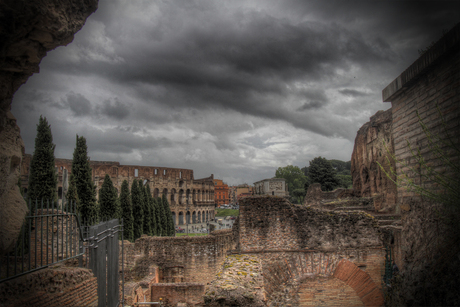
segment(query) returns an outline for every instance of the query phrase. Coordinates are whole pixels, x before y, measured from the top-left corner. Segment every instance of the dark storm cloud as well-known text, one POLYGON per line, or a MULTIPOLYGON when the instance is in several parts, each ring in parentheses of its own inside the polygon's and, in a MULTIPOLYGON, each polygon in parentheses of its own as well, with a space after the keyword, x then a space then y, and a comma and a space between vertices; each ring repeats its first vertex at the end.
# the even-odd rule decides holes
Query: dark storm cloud
POLYGON ((318 101, 310 101, 305 103, 300 107, 296 109, 299 111, 305 111, 307 110, 320 108, 322 105, 322 103, 318 101))
POLYGON ((113 100, 109 99, 104 101, 102 106, 99 110, 100 113, 114 120, 121 120, 129 116, 130 111, 128 107, 126 105, 119 101, 119 99, 115 97, 113 100))
POLYGON ((82 94, 78 93, 71 92, 66 95, 66 97, 61 100, 61 105, 70 108, 74 115, 78 117, 91 115, 90 114, 92 113, 92 109, 91 102, 85 97, 82 94))
POLYGON ((344 90, 339 90, 339 94, 340 93, 346 96, 355 97, 359 97, 368 96, 369 94, 356 90, 350 89, 342 89, 344 90))

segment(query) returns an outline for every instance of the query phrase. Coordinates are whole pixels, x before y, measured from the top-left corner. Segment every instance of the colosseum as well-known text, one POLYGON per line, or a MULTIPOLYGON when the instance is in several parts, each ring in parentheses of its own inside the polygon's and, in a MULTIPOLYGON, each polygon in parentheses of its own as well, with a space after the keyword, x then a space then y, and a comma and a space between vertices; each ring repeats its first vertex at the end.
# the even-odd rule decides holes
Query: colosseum
MULTIPOLYGON (((103 183, 106 173, 110 176, 118 192, 120 192, 123 181, 127 180, 130 186, 135 179, 141 180, 150 187, 154 197, 160 197, 164 194, 170 203, 170 207, 175 225, 183 225, 193 223, 207 222, 214 218, 214 193, 213 174, 209 177, 201 179, 194 179, 193 170, 150 166, 120 165, 120 162, 110 161, 90 161, 90 165, 92 169, 92 178, 98 193, 103 183)), ((61 201, 67 190, 68 186, 68 177, 71 172, 72 160, 55 158, 55 163, 56 171, 58 175, 58 199, 61 201)), ((25 193, 27 193, 28 183, 29 167, 32 155, 26 154, 23 158, 21 169, 21 183, 25 193)))

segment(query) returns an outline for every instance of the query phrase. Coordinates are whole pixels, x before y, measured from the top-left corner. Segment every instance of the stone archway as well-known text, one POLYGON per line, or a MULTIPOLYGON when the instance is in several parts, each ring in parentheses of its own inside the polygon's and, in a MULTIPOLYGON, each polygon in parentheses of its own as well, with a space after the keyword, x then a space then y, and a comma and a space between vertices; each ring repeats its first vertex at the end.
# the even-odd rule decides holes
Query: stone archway
POLYGON ((362 270, 353 263, 345 258, 339 261, 333 274, 329 276, 322 276, 318 275, 308 276, 300 285, 297 292, 299 300, 299 306, 384 306, 384 298, 381 290, 368 273, 362 270))

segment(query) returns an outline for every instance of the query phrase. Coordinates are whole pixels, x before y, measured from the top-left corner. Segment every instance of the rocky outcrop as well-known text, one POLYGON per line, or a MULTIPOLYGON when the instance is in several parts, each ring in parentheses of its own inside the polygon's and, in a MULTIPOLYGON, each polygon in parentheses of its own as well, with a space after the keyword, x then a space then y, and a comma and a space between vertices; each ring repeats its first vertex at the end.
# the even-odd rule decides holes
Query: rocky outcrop
POLYGON ((351 169, 353 184, 353 190, 359 193, 361 197, 374 197, 375 211, 393 212, 396 201, 396 186, 385 173, 390 173, 390 168, 395 168, 395 162, 391 155, 394 155, 394 145, 392 133, 392 109, 384 111, 379 111, 371 117, 369 122, 364 124, 357 133, 351 160, 351 169), (379 164, 384 167, 385 172, 381 170, 379 164))
POLYGON ((10 112, 13 95, 18 89, 34 73, 39 72, 39 63, 48 51, 60 46, 69 44, 73 39, 75 33, 81 29, 89 15, 97 9, 98 0, 0 0, 0 160, 0 215, 2 219, 0 226, 0 255, 11 249, 18 234, 27 210, 26 205, 19 192, 17 184, 20 173, 21 158, 24 153, 24 145, 20 135, 20 130, 14 117, 10 112))

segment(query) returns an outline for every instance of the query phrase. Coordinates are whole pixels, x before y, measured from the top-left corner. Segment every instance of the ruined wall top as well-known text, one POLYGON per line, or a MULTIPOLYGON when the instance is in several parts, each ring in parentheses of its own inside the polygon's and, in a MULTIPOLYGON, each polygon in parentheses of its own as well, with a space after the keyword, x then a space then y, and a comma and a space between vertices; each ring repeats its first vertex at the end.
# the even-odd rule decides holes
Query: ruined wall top
POLYGON ((452 50, 460 44, 460 22, 456 25, 428 50, 421 56, 382 91, 382 97, 384 102, 390 102, 403 91, 404 88, 408 86, 422 74, 432 67, 438 60, 444 57, 452 50))

